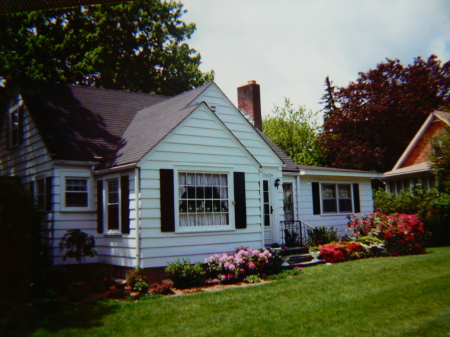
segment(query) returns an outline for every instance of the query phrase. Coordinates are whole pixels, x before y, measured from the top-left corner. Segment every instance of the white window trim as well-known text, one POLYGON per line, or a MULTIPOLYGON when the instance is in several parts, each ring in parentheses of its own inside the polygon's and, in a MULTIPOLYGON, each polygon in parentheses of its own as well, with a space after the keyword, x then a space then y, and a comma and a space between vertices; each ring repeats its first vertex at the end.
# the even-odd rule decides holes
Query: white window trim
POLYGON ((122 223, 121 214, 122 210, 121 197, 122 193, 121 188, 121 184, 120 179, 122 175, 118 174, 116 175, 108 176, 103 178, 103 206, 102 204, 103 210, 103 218, 104 234, 109 235, 122 235, 122 223), (109 187, 108 182, 112 180, 117 180, 118 184, 118 229, 109 229, 109 221, 108 214, 109 216, 108 207, 108 199, 109 187))
POLYGON ((188 233, 211 232, 236 231, 235 225, 234 194, 234 182, 233 171, 220 169, 213 167, 205 167, 205 169, 197 169, 193 170, 192 167, 182 167, 174 169, 174 198, 175 220, 175 233, 188 233), (229 223, 228 225, 210 226, 180 226, 179 201, 179 173, 195 173, 218 174, 227 174, 228 188, 228 215, 229 223))
POLYGON ((354 196, 353 193, 353 183, 351 182, 345 181, 339 182, 333 181, 329 181, 331 182, 321 182, 320 185, 320 189, 321 215, 325 216, 342 215, 346 215, 355 214, 354 196), (323 197, 323 185, 349 185, 350 187, 350 197, 352 210, 348 212, 339 212, 339 204, 338 191, 336 188, 336 192, 337 212, 324 212, 323 197))
POLYGON ((89 172, 77 171, 62 171, 60 176, 61 182, 60 186, 61 206, 61 212, 90 212, 95 211, 94 192, 94 183, 93 178, 89 172), (66 206, 66 179, 87 179, 88 207, 70 207, 66 206))
POLYGON ((45 204, 47 200, 46 181, 47 178, 51 177, 51 174, 49 173, 45 173, 47 174, 40 174, 33 177, 32 179, 34 186, 33 197, 35 201, 35 205, 38 206, 38 181, 43 180, 44 182, 44 206, 43 208, 45 212, 47 212, 46 210, 48 205, 45 204))
MULTIPOLYGON (((21 132, 23 136, 23 127, 24 127, 21 123, 21 118, 20 114, 25 112, 22 110, 24 109, 21 99, 17 104, 13 106, 8 110, 7 120, 7 124, 8 132, 7 130, 8 138, 8 148, 10 149, 14 149, 20 146, 21 145, 20 134, 21 132), (18 114, 18 125, 17 144, 13 138, 13 127, 12 116, 16 111, 18 114)), ((23 117, 22 115, 22 119, 23 121, 23 117)))

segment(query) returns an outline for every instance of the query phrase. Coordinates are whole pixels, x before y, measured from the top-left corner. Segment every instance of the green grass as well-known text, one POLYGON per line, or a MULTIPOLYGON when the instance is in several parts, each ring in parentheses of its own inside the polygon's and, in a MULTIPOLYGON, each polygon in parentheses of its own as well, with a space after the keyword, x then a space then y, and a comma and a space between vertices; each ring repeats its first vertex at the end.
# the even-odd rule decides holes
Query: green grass
POLYGON ((428 254, 402 257, 369 259, 330 265, 322 265, 305 269, 301 275, 278 281, 249 287, 233 288, 217 292, 200 293, 185 296, 167 297, 130 303, 114 301, 74 303, 43 303, 16 309, 15 318, 10 318, 6 336, 26 335, 33 336, 239 336, 408 336, 450 336, 450 247, 429 249, 428 254))

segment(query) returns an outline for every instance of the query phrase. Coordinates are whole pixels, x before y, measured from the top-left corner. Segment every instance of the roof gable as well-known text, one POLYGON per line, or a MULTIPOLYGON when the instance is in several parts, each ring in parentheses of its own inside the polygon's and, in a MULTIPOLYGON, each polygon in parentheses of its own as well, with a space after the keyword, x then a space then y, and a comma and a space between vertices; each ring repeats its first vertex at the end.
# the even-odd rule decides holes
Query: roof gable
MULTIPOLYGON (((197 97, 197 100, 207 100, 209 94, 215 95, 210 92, 215 91, 221 96, 222 100, 227 102, 227 105, 231 108, 230 110, 238 119, 241 126, 246 126, 249 131, 256 135, 256 139, 261 139, 263 144, 265 145, 265 152, 269 151, 273 152, 278 162, 283 165, 283 171, 299 172, 296 166, 288 156, 274 143, 262 132, 249 122, 242 114, 234 105, 221 89, 213 82, 202 94, 197 97)), ((236 122, 230 122, 226 120, 226 114, 219 111, 215 112, 219 117, 227 126, 234 134, 233 125, 236 122)), ((245 145, 246 139, 239 139, 245 145)), ((250 145, 246 147, 251 148, 250 145)))
POLYGON ((439 136, 442 132, 445 125, 450 125, 450 113, 440 111, 436 111, 431 113, 414 137, 395 165, 391 172, 408 167, 428 162, 428 156, 431 151, 431 145, 430 140, 439 136))

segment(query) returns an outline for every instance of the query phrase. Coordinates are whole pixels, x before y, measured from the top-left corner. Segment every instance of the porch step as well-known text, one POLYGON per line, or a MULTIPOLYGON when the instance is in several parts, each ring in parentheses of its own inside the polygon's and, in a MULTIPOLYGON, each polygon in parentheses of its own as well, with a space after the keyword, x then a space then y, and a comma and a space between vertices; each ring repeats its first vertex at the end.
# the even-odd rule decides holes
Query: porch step
POLYGON ((291 268, 297 266, 304 267, 317 265, 326 263, 326 261, 317 259, 316 257, 311 255, 312 254, 301 254, 299 255, 290 255, 289 260, 288 259, 287 264, 282 265, 283 268, 291 268))

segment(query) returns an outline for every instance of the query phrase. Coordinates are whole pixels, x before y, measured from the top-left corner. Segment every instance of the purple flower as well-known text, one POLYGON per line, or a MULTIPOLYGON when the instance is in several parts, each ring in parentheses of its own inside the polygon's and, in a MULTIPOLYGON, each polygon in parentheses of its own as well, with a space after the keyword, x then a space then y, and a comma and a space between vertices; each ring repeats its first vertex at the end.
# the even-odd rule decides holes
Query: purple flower
POLYGON ((235 270, 236 268, 237 267, 233 264, 229 263, 227 268, 230 270, 235 270))

